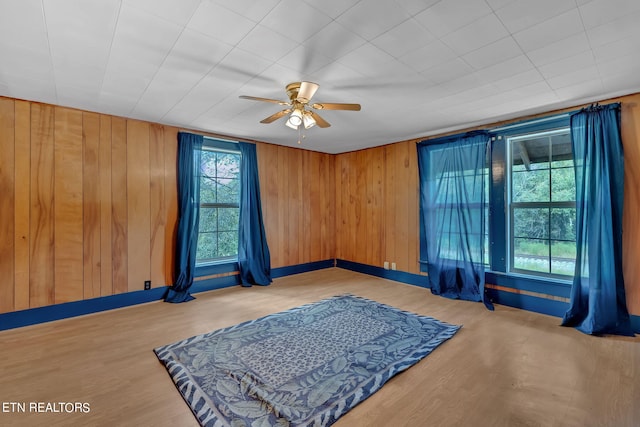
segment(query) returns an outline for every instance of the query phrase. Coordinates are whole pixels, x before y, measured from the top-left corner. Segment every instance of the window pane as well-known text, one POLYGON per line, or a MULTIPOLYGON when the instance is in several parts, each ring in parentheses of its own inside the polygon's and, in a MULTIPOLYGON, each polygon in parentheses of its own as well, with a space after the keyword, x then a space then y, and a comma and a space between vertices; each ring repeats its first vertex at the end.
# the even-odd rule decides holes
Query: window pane
POLYGON ((542 239, 549 239, 549 210, 546 208, 514 208, 513 215, 513 237, 524 237, 542 239))
POLYGON ((238 203, 239 199, 239 179, 219 178, 217 180, 217 203, 238 203))
POLYGON ((513 263, 514 269, 526 270, 549 273, 549 252, 548 241, 544 240, 520 238, 514 238, 514 258, 513 263))
POLYGON ((513 172, 512 177, 512 202, 548 202, 550 199, 549 170, 536 170, 526 171, 513 172))
POLYGON ((231 231, 237 233, 239 221, 239 208, 219 208, 218 217, 218 232, 231 231))
POLYGON ((511 152, 511 195, 510 204, 512 237, 511 242, 512 265, 514 269, 546 274, 563 275, 572 276, 575 263, 575 183, 570 134, 569 129, 561 129, 507 139, 511 152))
POLYGON ((565 167, 553 169, 551 171, 551 201, 575 201, 576 192, 575 183, 575 174, 573 166, 565 167))
POLYGON ((201 195, 200 218, 197 257, 197 262, 202 263, 235 256, 237 251, 239 212, 239 200, 240 178, 239 174, 240 154, 212 149, 205 149, 202 153, 202 157, 200 169, 201 173, 201 195), (236 205, 230 208, 229 205, 236 205))
POLYGON ((573 276, 575 268, 576 246, 575 242, 557 241, 551 241, 551 273, 555 274, 573 276))
POLYGON ((576 232, 575 228, 576 214, 576 208, 552 208, 551 210, 550 235, 551 239, 560 240, 573 241, 575 247, 576 232))
POLYGON ((218 257, 217 244, 217 237, 216 233, 199 233, 198 239, 198 243, 196 256, 197 260, 201 261, 214 259, 218 257))
POLYGON ((237 254, 238 246, 238 235, 237 231, 227 231, 223 232, 218 232, 218 257, 225 257, 232 256, 237 254))
POLYGON ((199 232, 201 233, 206 232, 211 233, 211 232, 215 233, 217 229, 217 208, 205 208, 201 207, 200 212, 200 217, 199 232))

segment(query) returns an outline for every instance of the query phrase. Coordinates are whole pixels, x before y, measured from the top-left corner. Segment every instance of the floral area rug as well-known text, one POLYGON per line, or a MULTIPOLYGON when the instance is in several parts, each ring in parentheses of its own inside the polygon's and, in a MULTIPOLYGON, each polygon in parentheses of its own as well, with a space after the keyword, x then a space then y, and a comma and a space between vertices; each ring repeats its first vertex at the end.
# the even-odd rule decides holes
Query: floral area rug
POLYGON ((414 314, 357 296, 341 295, 306 305, 153 349, 202 426, 264 427, 269 426, 325 426, 333 424, 339 417, 382 387, 391 377, 415 364, 456 333, 461 326, 451 325, 429 317, 414 314))

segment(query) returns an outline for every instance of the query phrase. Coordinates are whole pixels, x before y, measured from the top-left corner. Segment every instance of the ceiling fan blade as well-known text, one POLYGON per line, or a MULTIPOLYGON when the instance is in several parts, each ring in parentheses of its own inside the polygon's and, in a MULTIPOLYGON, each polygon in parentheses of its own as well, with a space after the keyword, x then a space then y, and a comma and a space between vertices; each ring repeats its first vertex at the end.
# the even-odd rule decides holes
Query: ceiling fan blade
POLYGON ((335 103, 316 103, 312 105, 312 108, 322 110, 340 110, 361 111, 361 105, 359 104, 335 103))
POLYGON ((324 128, 330 127, 331 125, 319 115, 316 113, 312 111, 309 111, 310 114, 314 119, 319 127, 324 128))
POLYGON ((286 115, 292 111, 291 109, 285 109, 274 114, 260 121, 260 123, 262 123, 266 124, 271 123, 280 118, 286 115))
POLYGON ((273 99, 257 97, 241 95, 239 98, 244 99, 259 101, 274 103, 281 105, 290 105, 290 103, 283 101, 273 99))
POLYGON ((308 103, 320 86, 316 83, 303 81, 300 86, 296 100, 302 103, 308 103))

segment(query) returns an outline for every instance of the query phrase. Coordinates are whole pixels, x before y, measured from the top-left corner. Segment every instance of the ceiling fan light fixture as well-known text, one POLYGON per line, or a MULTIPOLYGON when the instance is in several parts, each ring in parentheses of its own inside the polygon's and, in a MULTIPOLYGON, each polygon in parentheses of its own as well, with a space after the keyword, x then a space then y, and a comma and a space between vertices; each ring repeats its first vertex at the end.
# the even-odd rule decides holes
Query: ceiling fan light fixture
POLYGON ((305 129, 308 129, 316 125, 316 121, 315 120, 309 113, 307 113, 303 115, 303 122, 305 129))
POLYGON ((295 109, 291 114, 288 120, 291 124, 297 128, 298 126, 302 124, 303 120, 302 115, 302 111, 299 109, 295 109))
POLYGON ((294 125, 290 117, 285 123, 286 126, 291 128, 295 130, 297 130, 299 126, 300 125, 294 125))

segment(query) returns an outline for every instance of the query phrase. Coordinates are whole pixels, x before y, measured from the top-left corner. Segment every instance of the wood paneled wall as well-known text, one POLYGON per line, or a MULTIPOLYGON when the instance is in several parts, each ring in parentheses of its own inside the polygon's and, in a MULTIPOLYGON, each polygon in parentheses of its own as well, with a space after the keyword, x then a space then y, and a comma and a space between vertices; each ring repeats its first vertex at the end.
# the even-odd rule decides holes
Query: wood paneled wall
POLYGON ((176 159, 178 129, 72 109, 4 98, 0 98, 0 285, 0 313, 98 297, 142 289, 145 280, 151 280, 154 287, 171 283, 174 234, 177 212, 176 159))
POLYGON ((419 274, 418 195, 418 177, 416 148, 414 143, 402 142, 370 149, 336 155, 336 250, 337 258, 382 267, 384 262, 396 263, 396 270, 419 274))
MULTIPOLYGON (((176 158, 178 129, 172 127, 49 105, 0 97, 0 313, 87 299, 143 289, 144 280, 151 280, 153 288, 172 284, 177 208, 176 158)), ((265 225, 272 256, 272 268, 335 258, 335 200, 334 155, 257 143, 265 225)))
MULTIPOLYGON (((381 147, 336 155, 336 257, 342 259, 382 267, 384 261, 396 262, 398 270, 419 274, 419 242, 417 152, 414 142, 403 142, 381 147)), ((623 266, 628 306, 631 314, 640 315, 640 217, 637 213, 640 209, 640 93, 602 102, 622 102, 622 134, 625 158, 625 179, 623 225, 624 232, 623 249, 623 266)))
MULTIPOLYGON (((142 289, 144 280, 151 280, 154 287, 172 283, 177 207, 176 163, 177 128, 49 105, 0 97, 0 313, 109 295, 142 289)), ((401 142, 366 150, 334 155, 261 143, 257 144, 264 220, 274 268, 336 258, 377 266, 395 262, 398 270, 419 274, 418 175, 415 143, 401 142)), ((640 315, 640 241, 640 155, 640 93, 612 100, 623 102, 622 127, 625 156, 624 271, 629 309, 633 314, 640 315)))
POLYGON ((271 264, 274 268, 335 258, 335 200, 334 155, 268 144, 257 144, 258 165, 260 174, 262 208, 266 232, 271 255, 271 264))

